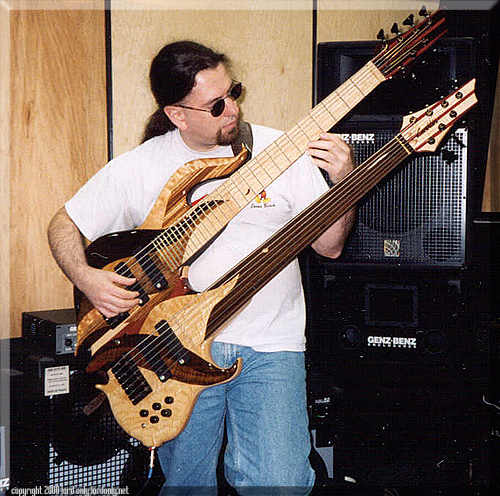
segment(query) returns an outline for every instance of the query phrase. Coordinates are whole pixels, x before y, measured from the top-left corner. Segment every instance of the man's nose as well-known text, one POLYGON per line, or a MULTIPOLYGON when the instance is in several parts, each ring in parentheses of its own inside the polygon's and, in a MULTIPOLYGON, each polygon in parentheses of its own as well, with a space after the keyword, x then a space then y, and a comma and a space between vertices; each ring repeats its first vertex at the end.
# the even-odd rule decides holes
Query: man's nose
POLYGON ((239 107, 237 101, 232 98, 228 95, 225 99, 225 112, 223 112, 227 115, 237 115, 239 112, 239 107))

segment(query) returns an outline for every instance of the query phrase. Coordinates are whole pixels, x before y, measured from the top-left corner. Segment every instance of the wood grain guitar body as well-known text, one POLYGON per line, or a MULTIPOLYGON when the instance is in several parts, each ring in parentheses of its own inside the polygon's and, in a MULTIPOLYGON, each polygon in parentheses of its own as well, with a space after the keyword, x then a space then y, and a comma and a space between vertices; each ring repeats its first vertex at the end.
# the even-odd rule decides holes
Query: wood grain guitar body
POLYGON ((119 335, 137 333, 151 310, 159 303, 169 298, 185 293, 185 281, 181 280, 179 269, 208 243, 228 219, 234 209, 234 201, 219 194, 215 199, 209 195, 191 206, 188 200, 190 193, 196 186, 209 180, 220 179, 231 174, 245 161, 248 152, 244 149, 237 157, 202 159, 187 163, 176 172, 166 184, 144 223, 138 229, 108 234, 91 243, 86 250, 87 262, 93 267, 116 272, 127 277, 135 277, 137 282, 128 288, 140 292, 141 303, 125 313, 107 320, 93 307, 84 294, 75 288, 75 303, 78 324, 77 341, 77 352, 90 349, 92 355, 109 340, 119 335))
POLYGON ((198 396, 205 388, 230 381, 240 373, 242 365, 240 358, 228 369, 219 368, 213 361, 210 350, 214 335, 206 339, 206 329, 208 320, 214 306, 229 293, 237 281, 237 277, 218 288, 204 293, 186 295, 164 301, 156 305, 144 322, 138 334, 127 334, 113 339, 95 353, 87 368, 88 373, 101 373, 107 371, 107 383, 95 386, 105 393, 116 420, 126 432, 148 447, 156 447, 177 436, 187 423, 198 396))

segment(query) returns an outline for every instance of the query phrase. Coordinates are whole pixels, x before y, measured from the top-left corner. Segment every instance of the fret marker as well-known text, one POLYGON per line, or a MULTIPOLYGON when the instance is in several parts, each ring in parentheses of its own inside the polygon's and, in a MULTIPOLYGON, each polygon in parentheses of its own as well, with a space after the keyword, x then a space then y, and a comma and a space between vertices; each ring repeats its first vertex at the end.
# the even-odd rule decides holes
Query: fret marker
POLYGON ((269 248, 264 248, 261 253, 266 254, 269 252, 269 248))

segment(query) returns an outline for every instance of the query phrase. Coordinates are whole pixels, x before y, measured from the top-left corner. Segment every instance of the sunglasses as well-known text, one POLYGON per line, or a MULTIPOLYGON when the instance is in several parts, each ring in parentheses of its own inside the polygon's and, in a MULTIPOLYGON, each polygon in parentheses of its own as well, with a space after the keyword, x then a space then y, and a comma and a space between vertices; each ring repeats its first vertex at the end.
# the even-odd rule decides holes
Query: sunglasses
POLYGON ((236 100, 241 96, 242 90, 242 82, 234 83, 229 92, 226 96, 217 100, 210 109, 205 109, 179 104, 173 106, 179 107, 192 110, 196 110, 205 112, 209 112, 213 117, 218 117, 224 112, 225 106, 225 98, 229 97, 234 100, 236 100))

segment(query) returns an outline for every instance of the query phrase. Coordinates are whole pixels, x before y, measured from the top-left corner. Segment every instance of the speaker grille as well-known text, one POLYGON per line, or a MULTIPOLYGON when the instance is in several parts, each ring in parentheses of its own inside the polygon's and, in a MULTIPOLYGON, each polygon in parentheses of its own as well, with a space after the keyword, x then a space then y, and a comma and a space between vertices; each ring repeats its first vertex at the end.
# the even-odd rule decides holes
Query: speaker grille
MULTIPOLYGON (((49 421, 48 426, 48 484, 63 487, 71 486, 82 487, 123 487, 127 464, 131 456, 135 457, 141 443, 126 434, 117 423, 106 403, 95 414, 88 416, 84 414, 84 407, 96 394, 95 388, 87 382, 85 374, 79 370, 73 370, 70 379, 71 394, 55 396, 48 402, 49 421)), ((136 459, 139 473, 145 474, 145 466, 136 459)))
MULTIPOLYGON (((345 247, 343 254, 337 263, 381 263, 460 266, 464 263, 467 160, 467 129, 459 128, 446 138, 437 154, 414 155, 382 181, 359 202, 357 222, 345 247)), ((344 139, 352 144, 357 164, 361 163, 395 136, 395 129, 379 129, 373 133, 362 134, 350 132, 343 134, 344 139)), ((373 123, 358 124, 357 129, 373 129, 373 123)))

